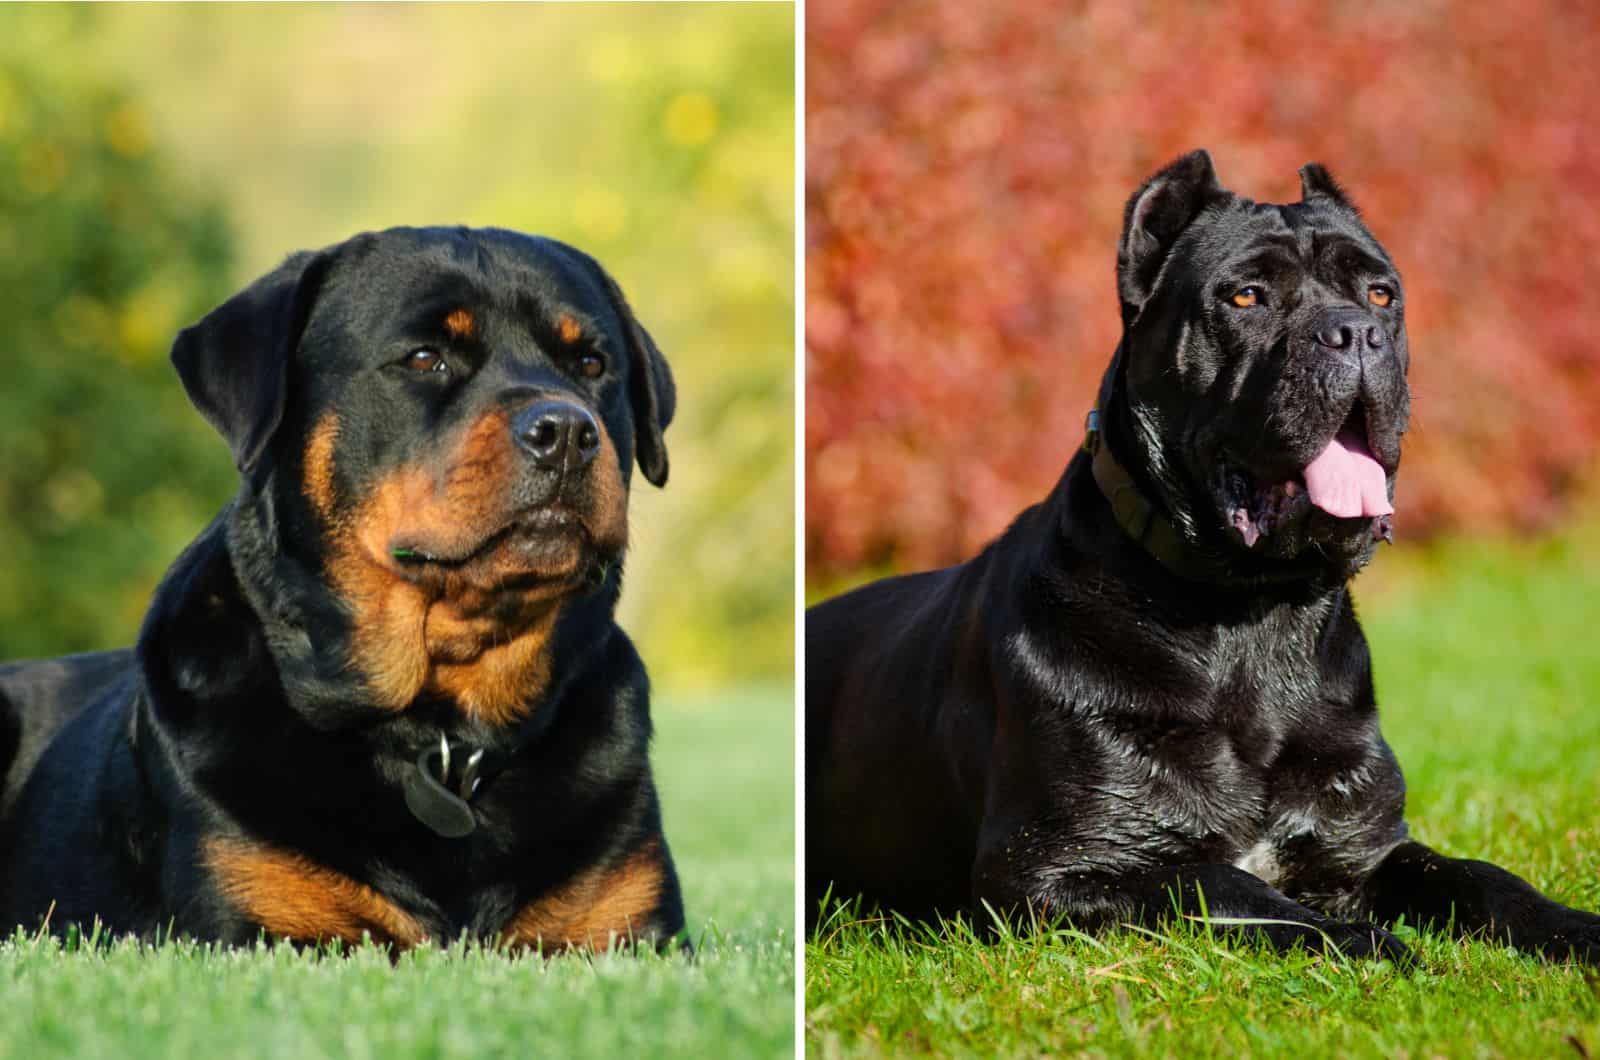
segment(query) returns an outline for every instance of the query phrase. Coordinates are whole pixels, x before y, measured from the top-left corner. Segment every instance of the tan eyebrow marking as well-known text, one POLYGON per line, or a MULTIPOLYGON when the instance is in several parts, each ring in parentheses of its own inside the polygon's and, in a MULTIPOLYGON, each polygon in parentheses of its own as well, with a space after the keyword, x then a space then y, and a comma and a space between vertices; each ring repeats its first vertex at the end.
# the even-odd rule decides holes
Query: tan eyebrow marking
POLYGON ((558 318, 557 325, 559 336, 563 342, 570 344, 575 342, 582 337, 583 333, 582 327, 576 319, 568 314, 563 314, 558 318))
POLYGON ((472 313, 464 308, 456 308, 445 318, 444 325, 447 331, 453 336, 460 338, 473 338, 476 333, 476 321, 472 313))

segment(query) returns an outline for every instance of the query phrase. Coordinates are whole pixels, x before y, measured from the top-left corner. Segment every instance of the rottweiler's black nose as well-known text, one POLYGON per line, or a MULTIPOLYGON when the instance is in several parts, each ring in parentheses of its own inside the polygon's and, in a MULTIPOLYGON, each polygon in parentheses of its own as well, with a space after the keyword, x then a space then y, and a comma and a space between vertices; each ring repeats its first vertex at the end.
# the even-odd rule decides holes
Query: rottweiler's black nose
POLYGON ((591 414, 580 406, 567 401, 545 400, 530 406, 515 417, 512 427, 517 442, 542 467, 552 470, 574 469, 584 467, 593 460, 600 448, 599 428, 591 414))
POLYGON ((1377 350, 1385 346, 1386 338, 1381 327, 1376 324, 1366 312, 1353 308, 1337 308, 1326 310, 1316 322, 1315 339, 1321 345, 1335 350, 1359 353, 1364 349, 1377 350))

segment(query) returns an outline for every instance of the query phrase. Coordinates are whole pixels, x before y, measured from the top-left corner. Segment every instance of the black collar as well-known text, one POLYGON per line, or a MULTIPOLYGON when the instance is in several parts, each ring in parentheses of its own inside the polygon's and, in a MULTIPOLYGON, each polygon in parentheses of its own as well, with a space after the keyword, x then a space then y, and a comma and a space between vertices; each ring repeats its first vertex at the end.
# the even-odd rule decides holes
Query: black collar
POLYGON ((1192 580, 1207 580, 1216 574, 1215 564, 1195 551, 1158 507, 1141 493, 1135 481, 1114 455, 1101 429, 1099 411, 1095 408, 1087 417, 1083 450, 1092 457, 1091 469, 1097 486, 1110 505, 1114 518, 1122 530, 1137 544, 1175 575, 1192 580))

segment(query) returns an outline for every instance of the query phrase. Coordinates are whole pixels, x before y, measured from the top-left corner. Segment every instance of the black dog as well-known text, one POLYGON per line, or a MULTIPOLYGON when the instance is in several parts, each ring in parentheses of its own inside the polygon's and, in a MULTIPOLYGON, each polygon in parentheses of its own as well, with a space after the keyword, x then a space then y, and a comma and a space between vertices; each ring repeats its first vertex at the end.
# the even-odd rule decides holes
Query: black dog
POLYGON ((1600 962, 1600 917, 1552 903, 1514 875, 1486 863, 1445 858, 1407 836, 1402 773, 1379 731, 1368 652, 1345 585, 1390 533, 1391 496, 1409 404, 1403 293, 1396 268, 1321 166, 1305 166, 1301 203, 1258 205, 1222 188, 1206 152, 1194 152, 1154 176, 1129 201, 1117 261, 1124 336, 1105 378, 1087 442, 1044 503, 1029 509, 979 557, 957 567, 878 582, 813 608, 807 620, 808 884, 814 900, 827 886, 917 914, 978 907, 1066 916, 1082 928, 1156 920, 1173 912, 1278 921, 1249 929, 1275 946, 1335 944, 1345 954, 1409 956, 1380 924, 1405 919, 1483 933, 1552 955, 1600 962))
POLYGON ((172 357, 191 399, 230 443, 243 480, 238 496, 179 558, 156 593, 135 649, 0 668, 0 920, 6 927, 102 923, 114 933, 168 933, 239 944, 266 934, 301 941, 371 937, 399 946, 463 936, 547 949, 673 938, 684 920, 648 759, 647 677, 631 643, 614 622, 632 461, 658 487, 668 477, 663 435, 676 403, 669 368, 605 271, 570 246, 500 230, 393 229, 292 258, 179 336, 172 357))

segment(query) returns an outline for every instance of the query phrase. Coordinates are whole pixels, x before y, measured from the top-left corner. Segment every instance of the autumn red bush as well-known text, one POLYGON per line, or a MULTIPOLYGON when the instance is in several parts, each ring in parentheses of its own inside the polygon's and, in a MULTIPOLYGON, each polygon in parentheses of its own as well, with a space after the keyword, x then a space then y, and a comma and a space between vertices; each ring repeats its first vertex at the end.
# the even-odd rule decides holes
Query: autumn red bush
POLYGON ((1330 5, 1300 1, 1242 6, 943 0, 821 0, 807 5, 807 297, 806 512, 808 565, 813 578, 831 578, 865 564, 918 568, 964 558, 1049 489, 1070 456, 1119 331, 1112 262, 1123 202, 1142 178, 1179 153, 1205 145, 1231 189, 1266 202, 1298 199, 1297 167, 1321 160, 1347 187, 1403 270, 1413 357, 1414 416, 1397 497, 1397 532, 1411 538, 1444 530, 1546 526, 1595 473, 1600 406, 1600 3, 1330 5))

